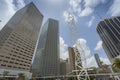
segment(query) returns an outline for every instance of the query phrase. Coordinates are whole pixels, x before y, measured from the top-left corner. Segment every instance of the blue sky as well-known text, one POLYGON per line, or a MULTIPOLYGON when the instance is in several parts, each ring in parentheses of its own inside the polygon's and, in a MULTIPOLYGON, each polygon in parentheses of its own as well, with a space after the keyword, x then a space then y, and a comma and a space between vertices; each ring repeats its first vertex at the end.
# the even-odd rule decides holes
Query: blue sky
POLYGON ((34 2, 37 7, 44 16, 44 19, 43 24, 49 18, 51 18, 59 20, 60 28, 60 48, 61 58, 65 59, 69 56, 68 55, 67 47, 71 45, 70 42, 70 36, 69 27, 67 23, 67 15, 68 17, 67 11, 71 12, 72 15, 74 15, 75 21, 77 27, 79 38, 79 40, 78 40, 84 48, 86 52, 88 55, 88 66, 96 66, 96 63, 93 56, 95 54, 93 53, 98 53, 100 56, 101 60, 103 60, 105 64, 109 63, 109 62, 104 51, 101 46, 102 42, 99 37, 99 36, 96 31, 96 27, 99 22, 105 18, 111 17, 112 16, 116 16, 120 15, 120 9, 117 7, 120 7, 120 0, 0 0, 0 20, 2 20, 2 22, 0 22, 0 29, 6 24, 9 19, 13 16, 15 12, 24 6, 32 1, 34 2), (89 49, 86 49, 86 47, 89 47, 89 49))

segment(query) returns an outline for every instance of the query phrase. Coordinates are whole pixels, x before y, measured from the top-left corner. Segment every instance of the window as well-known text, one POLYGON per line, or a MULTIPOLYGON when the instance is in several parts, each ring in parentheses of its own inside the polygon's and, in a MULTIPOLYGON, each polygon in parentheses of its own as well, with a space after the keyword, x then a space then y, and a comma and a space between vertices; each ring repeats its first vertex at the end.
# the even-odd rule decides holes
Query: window
POLYGON ((1 66, 7 66, 5 64, 1 64, 1 66))

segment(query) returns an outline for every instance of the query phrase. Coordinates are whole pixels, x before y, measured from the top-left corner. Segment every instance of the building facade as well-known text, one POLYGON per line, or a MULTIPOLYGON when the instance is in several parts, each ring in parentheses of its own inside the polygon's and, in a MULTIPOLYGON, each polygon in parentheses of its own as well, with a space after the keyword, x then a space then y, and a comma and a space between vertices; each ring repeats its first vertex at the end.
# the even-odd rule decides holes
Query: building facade
POLYGON ((69 56, 70 66, 71 71, 74 70, 75 70, 75 56, 74 49, 72 47, 68 47, 69 56))
POLYGON ((37 48, 35 57, 34 59, 32 68, 33 72, 33 76, 52 76, 59 75, 60 73, 59 68, 60 70, 59 66, 60 68, 60 61, 59 57, 60 59, 59 52, 59 24, 57 20, 52 19, 48 19, 48 20, 44 25, 42 28, 42 31, 41 31, 39 39, 37 48))
MULTIPOLYGON (((23 8, 17 11, 15 14, 3 28, 0 32, 0 69, 7 70, 12 72, 13 73, 18 73, 20 70, 20 73, 27 71, 28 72, 30 71, 32 59, 34 51, 38 37, 38 36, 40 29, 41 23, 42 25, 43 16, 36 7, 33 3, 30 3, 23 8)), ((0 70, 1 71, 3 70, 0 70)))
MULTIPOLYGON (((80 59, 78 60, 81 60, 80 54, 78 49, 76 48, 78 47, 68 47, 69 57, 70 65, 71 71, 76 69, 77 68, 78 70, 78 67, 75 68, 75 54, 78 54, 76 55, 79 56, 80 59), (76 52, 76 53, 75 53, 75 52, 76 52)), ((82 64, 82 62, 78 64, 81 66, 82 64)))
POLYGON ((98 54, 96 54, 98 53, 94 54, 95 59, 98 66, 98 67, 102 67, 102 65, 98 54))
POLYGON ((97 27, 97 31, 103 43, 102 45, 104 50, 105 50, 106 53, 110 61, 113 62, 114 58, 119 57, 120 59, 120 17, 114 17, 112 18, 106 19, 102 21, 100 21, 97 27))
POLYGON ((66 60, 64 60, 60 59, 60 75, 66 75, 66 70, 67 72, 66 68, 67 68, 66 64, 66 60))

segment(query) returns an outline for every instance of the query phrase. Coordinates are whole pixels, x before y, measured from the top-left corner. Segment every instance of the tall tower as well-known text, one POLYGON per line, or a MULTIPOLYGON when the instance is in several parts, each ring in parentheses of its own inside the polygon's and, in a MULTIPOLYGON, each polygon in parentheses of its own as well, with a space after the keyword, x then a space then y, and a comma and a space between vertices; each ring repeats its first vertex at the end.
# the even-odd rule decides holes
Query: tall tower
POLYGON ((117 57, 119 57, 120 59, 120 17, 115 17, 107 19, 106 19, 102 21, 100 21, 97 27, 97 31, 100 37, 103 42, 102 46, 111 62, 113 62, 113 59, 117 57))
POLYGON ((60 73, 59 68, 60 64, 59 57, 59 24, 57 20, 52 19, 48 19, 48 20, 44 25, 42 28, 38 43, 38 44, 35 57, 33 63, 32 70, 33 68, 33 76, 54 76, 59 74, 60 73))
POLYGON ((43 16, 36 7, 33 3, 30 3, 23 8, 16 12, 15 14, 3 28, 0 32, 0 69, 3 70, 15 70, 13 71, 12 71, 14 76, 14 73, 18 73, 16 71, 20 72, 21 73, 25 71, 30 71, 31 63, 34 51, 38 37, 39 32, 41 24, 42 24, 43 16))
POLYGON ((95 59, 97 63, 98 67, 102 67, 102 65, 98 54, 94 54, 95 59))
POLYGON ((60 75, 66 75, 66 70, 67 72, 66 68, 68 68, 66 65, 66 60, 60 59, 60 75))

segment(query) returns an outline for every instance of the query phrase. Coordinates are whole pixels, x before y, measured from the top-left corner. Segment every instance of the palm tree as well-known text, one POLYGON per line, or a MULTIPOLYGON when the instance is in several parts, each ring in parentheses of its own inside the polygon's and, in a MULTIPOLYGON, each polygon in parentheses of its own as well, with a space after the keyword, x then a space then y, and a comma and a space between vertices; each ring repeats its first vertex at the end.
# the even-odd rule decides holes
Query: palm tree
POLYGON ((25 80, 25 75, 23 73, 19 73, 18 76, 17 80, 25 80))
POLYGON ((3 74, 2 74, 4 79, 6 80, 5 76, 8 76, 9 75, 9 71, 4 71, 3 74))
POLYGON ((111 65, 114 67, 120 69, 120 59, 119 58, 115 58, 114 61, 115 62, 111 65))
POLYGON ((100 64, 103 65, 105 63, 102 61, 100 61, 100 64))

